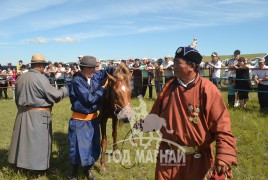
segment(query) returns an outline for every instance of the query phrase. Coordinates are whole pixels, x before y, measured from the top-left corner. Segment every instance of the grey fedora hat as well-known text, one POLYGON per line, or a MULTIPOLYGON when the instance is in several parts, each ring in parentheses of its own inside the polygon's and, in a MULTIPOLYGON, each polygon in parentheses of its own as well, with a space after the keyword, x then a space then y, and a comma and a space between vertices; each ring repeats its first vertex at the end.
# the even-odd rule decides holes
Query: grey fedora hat
POLYGON ((96 63, 96 61, 97 61, 95 57, 91 56, 83 56, 79 63, 80 66, 91 67, 93 68, 98 67, 96 63))

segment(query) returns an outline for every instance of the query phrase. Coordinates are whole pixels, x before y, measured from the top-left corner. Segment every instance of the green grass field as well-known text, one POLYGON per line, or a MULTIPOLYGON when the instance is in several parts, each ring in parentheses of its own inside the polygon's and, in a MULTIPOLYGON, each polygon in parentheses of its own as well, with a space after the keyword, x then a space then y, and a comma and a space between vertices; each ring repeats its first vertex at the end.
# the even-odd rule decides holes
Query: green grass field
MULTIPOLYGON (((70 167, 69 163, 68 148, 68 138, 67 133, 68 127, 68 123, 71 113, 69 99, 65 98, 63 101, 55 105, 53 109, 53 149, 50 170, 45 174, 36 174, 32 172, 19 171, 15 170, 7 161, 7 155, 16 114, 16 108, 14 100, 0 100, 1 117, 0 122, 0 179, 20 179, 67 179, 70 167)), ((256 93, 252 92, 250 94, 250 100, 248 104, 248 109, 239 109, 229 110, 232 123, 232 130, 237 139, 238 159, 239 165, 233 169, 234 179, 242 180, 247 179, 254 179, 259 180, 268 178, 268 115, 260 113, 256 93)), ((107 171, 100 171, 100 163, 96 162, 93 173, 96 175, 97 179, 150 179, 154 179, 154 173, 155 163, 146 163, 136 164, 132 169, 126 169, 118 163, 111 162, 107 164, 107 171)), ((118 140, 122 140, 130 129, 129 124, 123 124, 121 123, 118 128, 119 130, 118 140)), ((111 121, 108 121, 108 141, 109 145, 112 145, 111 130, 111 121)), ((154 100, 144 99, 147 104, 147 110, 149 111, 153 104, 154 100)), ((132 102, 132 106, 138 106, 138 99, 134 98, 132 102)), ((134 148, 128 143, 124 145, 124 149, 132 149, 134 148)), ((78 178, 83 179, 84 177, 81 170, 78 178)), ((227 93, 223 92, 223 96, 226 102, 227 93)), ((111 146, 107 148, 112 150, 111 146)))

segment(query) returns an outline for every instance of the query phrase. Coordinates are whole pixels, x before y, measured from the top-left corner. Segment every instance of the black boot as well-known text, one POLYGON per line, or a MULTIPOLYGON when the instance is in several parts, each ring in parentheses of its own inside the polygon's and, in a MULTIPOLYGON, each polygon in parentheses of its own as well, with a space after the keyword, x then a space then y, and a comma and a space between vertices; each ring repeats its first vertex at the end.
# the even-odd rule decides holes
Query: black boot
POLYGON ((77 180, 78 170, 79 165, 77 164, 73 164, 72 166, 72 170, 70 175, 68 176, 68 180, 77 180))
POLYGON ((84 167, 84 172, 86 176, 87 180, 96 180, 95 176, 93 175, 91 169, 92 165, 84 167))

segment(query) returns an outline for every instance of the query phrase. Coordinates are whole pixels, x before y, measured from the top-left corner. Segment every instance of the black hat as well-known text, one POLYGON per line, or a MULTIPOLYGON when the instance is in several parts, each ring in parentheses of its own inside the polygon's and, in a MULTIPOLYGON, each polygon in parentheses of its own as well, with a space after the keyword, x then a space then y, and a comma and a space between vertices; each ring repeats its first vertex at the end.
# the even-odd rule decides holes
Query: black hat
POLYGON ((201 55, 196 49, 189 47, 180 47, 176 50, 175 54, 175 58, 184 58, 189 61, 191 61, 197 64, 200 64, 202 60, 202 56, 201 55))
POLYGON ((91 56, 83 56, 79 63, 80 66, 88 67, 92 67, 93 68, 98 67, 98 65, 96 65, 96 61, 97 61, 95 57, 91 56))
POLYGON ((160 66, 163 62, 163 58, 162 60, 161 58, 157 60, 157 64, 160 66))
POLYGON ((235 49, 234 54, 240 55, 240 50, 236 50, 235 49))

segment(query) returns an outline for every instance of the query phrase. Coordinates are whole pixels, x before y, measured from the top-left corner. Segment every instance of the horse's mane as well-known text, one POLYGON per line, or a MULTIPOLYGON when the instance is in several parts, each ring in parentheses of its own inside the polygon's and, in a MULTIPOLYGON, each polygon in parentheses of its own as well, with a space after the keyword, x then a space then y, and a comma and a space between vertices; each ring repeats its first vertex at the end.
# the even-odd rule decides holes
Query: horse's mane
MULTIPOLYGON (((127 82, 128 87, 130 88, 130 78, 131 80, 130 72, 128 68, 124 63, 122 63, 118 66, 117 66, 113 73, 113 77, 114 77, 118 80, 127 82)), ((113 88, 112 88, 115 82, 112 81, 108 81, 107 92, 106 97, 106 101, 109 97, 109 95, 113 90, 113 88)))
POLYGON ((115 72, 114 70, 113 76, 119 79, 124 80, 129 80, 129 76, 130 72, 129 70, 124 63, 121 63, 117 68, 116 66, 115 72))

